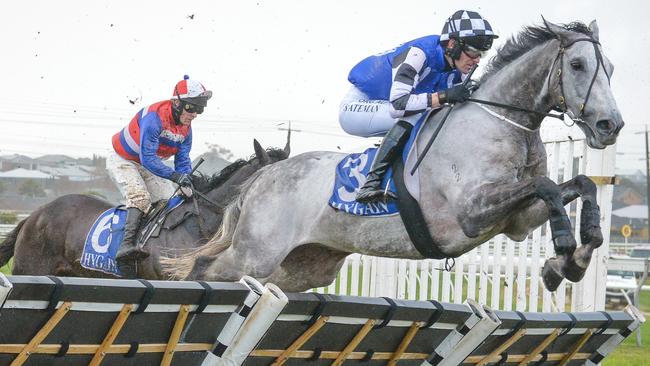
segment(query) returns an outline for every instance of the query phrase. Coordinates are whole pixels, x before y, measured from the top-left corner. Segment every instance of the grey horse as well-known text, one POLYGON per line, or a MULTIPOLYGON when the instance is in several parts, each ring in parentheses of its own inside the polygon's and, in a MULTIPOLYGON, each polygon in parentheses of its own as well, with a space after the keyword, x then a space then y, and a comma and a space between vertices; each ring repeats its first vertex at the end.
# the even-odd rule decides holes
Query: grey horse
MULTIPOLYGON (((92 196, 73 194, 60 197, 34 211, 29 217, 20 222, 0 245, 0 266, 5 265, 13 255, 14 260, 12 273, 16 275, 49 275, 83 277, 115 277, 108 274, 83 268, 80 263, 87 232, 101 213, 113 206, 109 203, 92 196)), ((212 176, 196 179, 194 199, 188 199, 168 215, 159 235, 150 238, 146 244, 152 255, 138 263, 136 276, 148 279, 165 279, 159 260, 162 254, 169 255, 179 251, 192 249, 205 243, 216 233, 223 217, 223 207, 235 197, 239 191, 239 185, 262 167, 287 158, 290 152, 290 130, 285 149, 264 149, 255 139, 254 143, 255 155, 248 160, 238 160, 212 176), (201 191, 210 201, 199 197, 201 191)))
MULTIPOLYGON (((550 219, 556 257, 546 260, 542 276, 547 288, 553 292, 564 278, 574 282, 581 279, 590 261, 593 250, 602 244, 595 184, 583 174, 559 185, 546 177, 546 156, 539 130, 545 114, 556 108, 564 112, 580 126, 590 147, 600 149, 614 143, 624 124, 608 83, 614 67, 602 53, 596 21, 587 26, 577 22, 566 25, 557 25, 544 21, 544 26, 530 26, 507 41, 488 65, 473 98, 520 107, 516 109, 468 102, 455 107, 418 169, 419 203, 435 245, 446 257, 456 257, 502 233, 514 240, 523 241, 531 231, 550 219), (578 249, 564 206, 579 197, 583 200, 580 232, 582 245, 578 249)), ((246 275, 274 283, 289 291, 300 291, 329 284, 334 280, 346 256, 351 253, 388 257, 418 259, 423 258, 411 242, 399 216, 359 217, 335 210, 326 204, 332 191, 335 167, 345 156, 334 152, 309 152, 263 168, 244 184, 240 196, 228 208, 219 234, 192 256, 180 258, 167 265, 164 269, 187 279, 231 281, 246 275)), ((443 112, 431 116, 416 138, 417 148, 412 153, 420 155, 443 112)))

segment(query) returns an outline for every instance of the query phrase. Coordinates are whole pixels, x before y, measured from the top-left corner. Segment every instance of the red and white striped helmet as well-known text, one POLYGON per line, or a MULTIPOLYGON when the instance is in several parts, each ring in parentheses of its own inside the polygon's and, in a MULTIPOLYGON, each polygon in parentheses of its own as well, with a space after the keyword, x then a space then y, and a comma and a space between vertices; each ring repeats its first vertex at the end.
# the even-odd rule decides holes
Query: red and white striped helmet
POLYGON ((207 106, 207 101, 212 97, 212 92, 206 89, 200 82, 190 79, 188 75, 184 75, 184 79, 177 83, 174 89, 173 98, 177 98, 184 102, 205 107, 207 106))

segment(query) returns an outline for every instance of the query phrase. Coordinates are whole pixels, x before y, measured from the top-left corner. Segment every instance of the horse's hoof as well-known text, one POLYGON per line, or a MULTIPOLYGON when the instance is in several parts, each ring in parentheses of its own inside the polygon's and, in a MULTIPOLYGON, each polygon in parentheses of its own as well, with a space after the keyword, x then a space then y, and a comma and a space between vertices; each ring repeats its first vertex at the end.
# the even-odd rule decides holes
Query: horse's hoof
POLYGON ((552 292, 556 290, 564 278, 561 269, 562 268, 561 263, 557 258, 551 258, 546 261, 543 268, 542 273, 543 281, 545 286, 547 290, 552 292))
POLYGON ((583 245, 575 251, 573 257, 569 261, 564 263, 563 270, 566 279, 572 282, 577 282, 581 280, 584 276, 589 265, 592 257, 593 250, 588 246, 583 245))
POLYGON ((600 227, 593 227, 584 234, 581 231, 581 239, 582 245, 588 245, 594 248, 598 248, 602 245, 603 241, 603 236, 600 227))
POLYGON ((558 255, 566 255, 571 256, 575 250, 577 245, 575 238, 571 235, 562 235, 557 237, 553 240, 555 253, 558 255))
POLYGON ((586 271, 574 263, 570 263, 565 266, 564 270, 565 278, 570 281, 576 283, 574 282, 579 282, 583 278, 586 271))
POLYGON ((589 246, 582 245, 575 251, 571 261, 574 266, 584 271, 587 269, 591 261, 593 252, 593 248, 589 246))

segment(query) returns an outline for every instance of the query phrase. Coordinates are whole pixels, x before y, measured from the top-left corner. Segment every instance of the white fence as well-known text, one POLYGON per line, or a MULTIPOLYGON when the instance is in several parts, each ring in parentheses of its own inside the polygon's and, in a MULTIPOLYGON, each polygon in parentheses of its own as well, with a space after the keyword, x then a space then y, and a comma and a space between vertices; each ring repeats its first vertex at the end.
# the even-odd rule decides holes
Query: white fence
MULTIPOLYGON (((404 299, 433 299, 441 301, 460 303, 467 298, 474 299, 495 309, 526 311, 591 311, 604 309, 612 195, 613 185, 598 185, 598 202, 601 208, 601 225, 605 239, 604 244, 595 252, 588 270, 583 280, 575 284, 568 284, 565 280, 555 293, 546 291, 541 280, 541 272, 545 259, 554 256, 548 223, 537 229, 524 242, 515 242, 501 235, 457 259, 452 272, 444 271, 444 261, 434 260, 402 260, 353 255, 348 257, 336 281, 330 286, 313 290, 318 292, 366 296, 386 296, 404 299)), ((576 127, 568 128, 560 122, 545 121, 549 127, 542 130, 548 157, 548 176, 556 182, 563 182, 578 174, 585 174, 592 177, 610 177, 614 175, 615 147, 610 147, 604 150, 592 150, 586 146, 582 132, 576 127)), ((565 206, 575 228, 575 236, 579 243, 579 233, 581 201, 565 206)))
POLYGON ((14 224, 0 224, 0 239, 5 237, 15 226, 14 224))

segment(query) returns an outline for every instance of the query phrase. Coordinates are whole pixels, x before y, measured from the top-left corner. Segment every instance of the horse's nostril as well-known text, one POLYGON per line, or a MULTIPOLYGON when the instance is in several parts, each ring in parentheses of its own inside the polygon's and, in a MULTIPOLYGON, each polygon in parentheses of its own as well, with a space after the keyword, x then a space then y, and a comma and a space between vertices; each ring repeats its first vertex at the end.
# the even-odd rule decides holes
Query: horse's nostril
POLYGON ((609 134, 614 133, 616 128, 616 124, 610 120, 600 120, 596 123, 596 127, 600 133, 605 134, 609 134))
POLYGON ((624 121, 621 121, 621 122, 618 126, 615 132, 615 133, 619 133, 621 129, 622 129, 625 124, 624 121))

